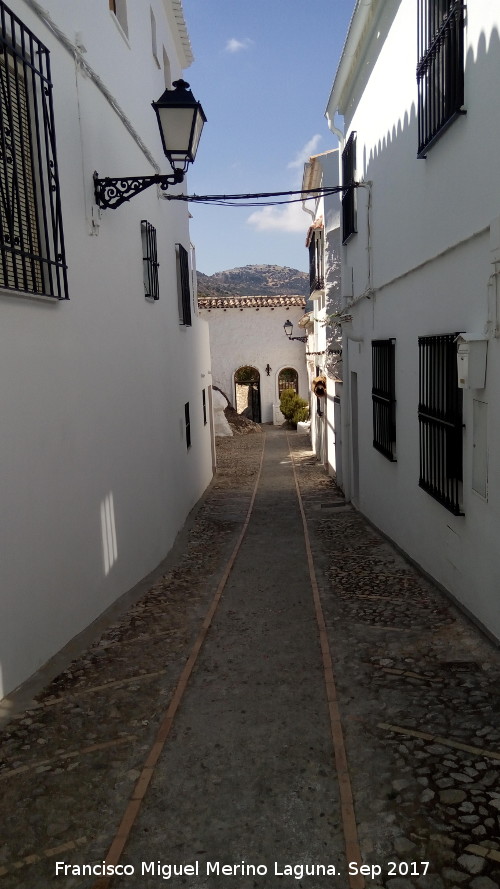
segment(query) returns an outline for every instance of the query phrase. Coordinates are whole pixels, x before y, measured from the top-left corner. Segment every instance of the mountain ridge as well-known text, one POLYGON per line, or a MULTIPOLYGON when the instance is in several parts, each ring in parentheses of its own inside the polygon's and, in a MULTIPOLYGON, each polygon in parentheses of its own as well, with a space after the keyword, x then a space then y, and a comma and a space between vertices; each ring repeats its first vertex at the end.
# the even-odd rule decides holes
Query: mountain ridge
POLYGON ((197 272, 198 292, 198 297, 249 296, 267 296, 300 295, 307 299, 309 292, 309 274, 289 267, 267 264, 253 264, 226 270, 209 275, 197 272))

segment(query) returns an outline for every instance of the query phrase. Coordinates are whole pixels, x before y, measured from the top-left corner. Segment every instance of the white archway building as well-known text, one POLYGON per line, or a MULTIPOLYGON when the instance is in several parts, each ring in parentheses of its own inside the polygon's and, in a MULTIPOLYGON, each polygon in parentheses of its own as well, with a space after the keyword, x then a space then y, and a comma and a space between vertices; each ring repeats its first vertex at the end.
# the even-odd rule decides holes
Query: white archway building
POLYGON ((218 298, 200 297, 198 301, 200 316, 208 320, 209 326, 213 385, 221 389, 235 406, 235 391, 234 376, 236 371, 243 366, 251 366, 257 369, 260 375, 260 402, 262 423, 272 423, 276 415, 273 406, 279 405, 278 377, 281 371, 286 368, 297 370, 299 395, 309 401, 308 381, 306 367, 305 346, 302 342, 288 339, 283 327, 288 319, 294 324, 293 336, 301 336, 306 332, 298 326, 305 312, 305 298, 301 296, 280 296, 276 297, 256 296, 218 298))

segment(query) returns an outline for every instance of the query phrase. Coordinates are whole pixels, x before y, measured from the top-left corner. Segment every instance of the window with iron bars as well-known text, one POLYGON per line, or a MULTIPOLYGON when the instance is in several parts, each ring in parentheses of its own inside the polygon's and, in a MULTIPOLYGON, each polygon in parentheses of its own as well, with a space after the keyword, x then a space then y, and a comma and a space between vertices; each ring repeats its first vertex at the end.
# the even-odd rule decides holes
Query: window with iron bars
POLYGON ((191 446, 191 433, 190 410, 190 406, 188 401, 184 406, 185 418, 186 445, 188 450, 191 446))
POLYGON ((178 279, 179 309, 180 321, 181 325, 190 326, 192 323, 191 308, 191 295, 189 265, 189 258, 187 250, 180 244, 176 244, 178 279))
POLYGON ((30 294, 64 299, 68 299, 68 290, 57 161, 49 51, 4 3, 0 2, 0 216, 1 232, 0 255, 0 288, 30 294))
POLYGON ((446 335, 419 337, 419 405, 418 410, 420 445, 420 472, 419 485, 446 508, 457 516, 463 514, 461 507, 463 418, 462 413, 462 391, 458 386, 456 333, 446 335))
POLYGON ((120 27, 126 36, 128 36, 128 26, 127 5, 126 0, 109 0, 109 9, 114 15, 120 27))
POLYGON ((356 164, 356 132, 353 131, 348 140, 342 154, 342 184, 343 188, 342 207, 342 243, 344 244, 357 232, 356 207, 356 190, 355 186, 356 164))
POLYGON ((312 235, 309 247, 309 271, 310 293, 324 289, 324 263, 323 234, 322 230, 315 230, 312 235))
POLYGON ((418 95, 418 157, 425 157, 428 149, 458 115, 465 113, 462 108, 464 101, 464 22, 465 4, 462 0, 418 0, 418 58, 417 73, 418 95))
POLYGON ((392 462, 396 462, 396 411, 395 388, 395 339, 372 341, 372 398, 373 420, 373 447, 392 462))
POLYGON ((159 300, 159 283, 158 272, 159 264, 157 260, 157 239, 156 230, 147 220, 141 220, 141 234, 143 254, 143 276, 145 297, 154 300, 159 300))

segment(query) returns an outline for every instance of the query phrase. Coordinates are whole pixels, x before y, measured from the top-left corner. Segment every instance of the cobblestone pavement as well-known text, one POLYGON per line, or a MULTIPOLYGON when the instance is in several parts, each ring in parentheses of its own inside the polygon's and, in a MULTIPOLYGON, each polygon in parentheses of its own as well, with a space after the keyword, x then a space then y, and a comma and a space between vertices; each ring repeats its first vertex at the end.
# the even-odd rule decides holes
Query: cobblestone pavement
POLYGON ((294 440, 295 459, 299 462, 302 491, 328 626, 346 738, 363 861, 383 869, 371 884, 396 889, 461 889, 494 889, 500 885, 500 652, 437 590, 350 506, 345 506, 333 483, 318 476, 318 467, 298 438, 294 440), (426 875, 420 862, 429 861, 426 875))
MULTIPOLYGON (((333 657, 367 886, 391 889, 492 889, 500 885, 500 656, 497 649, 344 500, 309 451, 305 437, 289 434, 300 484, 333 657)), ((55 860, 100 862, 106 854, 184 664, 243 523, 258 468, 264 435, 252 434, 218 441, 218 476, 190 518, 174 550, 145 592, 39 693, 27 709, 16 714, 0 734, 0 889, 44 889, 94 886, 92 877, 55 876, 55 860)), ((270 539, 268 557, 279 561, 286 587, 289 553, 280 541, 270 539)), ((281 885, 320 889, 327 879, 282 879, 281 885)), ((283 816, 272 793, 267 810, 269 825, 283 816)), ((320 769, 308 789, 329 794, 320 769)), ((227 886, 263 886, 262 881, 229 881, 227 886)), ((132 880, 119 883, 134 889, 147 883, 132 880)), ((301 733, 301 714, 296 712, 297 734, 301 733)), ((267 439, 286 433, 270 429, 267 439)), ((150 885, 165 885, 161 877, 150 885)), ((346 889, 346 881, 331 884, 346 889)))

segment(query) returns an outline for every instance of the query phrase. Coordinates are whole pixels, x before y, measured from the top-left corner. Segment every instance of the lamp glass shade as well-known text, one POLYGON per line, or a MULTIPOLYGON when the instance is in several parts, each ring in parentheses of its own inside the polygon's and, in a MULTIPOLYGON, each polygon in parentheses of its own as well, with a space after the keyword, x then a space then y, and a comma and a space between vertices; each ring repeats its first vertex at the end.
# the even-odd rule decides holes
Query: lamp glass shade
POLYGON ((181 80, 175 82, 172 90, 167 89, 158 101, 153 104, 157 117, 161 135, 164 152, 173 166, 186 164, 194 161, 203 127, 206 120, 201 104, 195 100, 186 82, 181 80))
POLYGON ((284 329, 287 336, 290 337, 293 331, 293 323, 288 320, 287 320, 284 325, 284 329))

